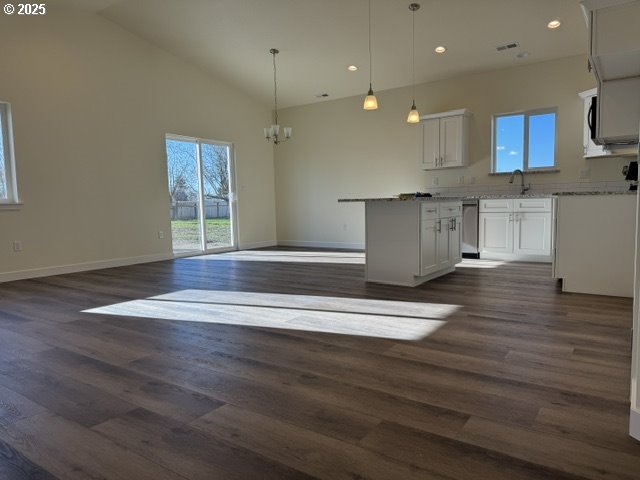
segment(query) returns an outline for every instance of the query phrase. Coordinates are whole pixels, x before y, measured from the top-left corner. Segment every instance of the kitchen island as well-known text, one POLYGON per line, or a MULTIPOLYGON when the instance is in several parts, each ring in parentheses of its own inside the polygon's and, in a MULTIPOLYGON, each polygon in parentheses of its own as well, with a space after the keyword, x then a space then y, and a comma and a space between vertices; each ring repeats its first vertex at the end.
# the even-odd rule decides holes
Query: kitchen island
POLYGON ((365 280, 369 282, 407 286, 415 286, 454 271, 455 265, 461 261, 462 198, 450 198, 419 197, 410 199, 388 198, 340 199, 339 202, 365 202, 365 280))

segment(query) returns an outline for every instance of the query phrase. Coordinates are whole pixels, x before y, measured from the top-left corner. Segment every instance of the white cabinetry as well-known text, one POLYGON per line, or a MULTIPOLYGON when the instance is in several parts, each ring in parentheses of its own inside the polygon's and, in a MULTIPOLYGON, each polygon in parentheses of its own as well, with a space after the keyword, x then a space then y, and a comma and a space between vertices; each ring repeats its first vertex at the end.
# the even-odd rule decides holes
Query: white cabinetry
POLYGON ((597 96, 597 89, 595 88, 579 93, 579 95, 583 100, 584 104, 583 115, 583 157, 586 158, 601 157, 610 155, 610 153, 604 146, 598 145, 591 139, 591 133, 590 122, 592 99, 597 96))
POLYGON ((421 121, 423 125, 423 154, 421 160, 421 168, 426 170, 467 166, 468 157, 468 136, 470 112, 464 109, 447 112, 422 116, 421 121))
POLYGON ((420 273, 422 276, 431 274, 439 269, 439 255, 437 247, 441 231, 441 223, 438 212, 439 211, 438 204, 423 204, 421 210, 420 273))
POLYGON ((551 262, 552 221, 552 198, 519 198, 517 199, 488 199, 480 201, 479 228, 479 246, 481 258, 492 259, 534 261, 551 262))
POLYGON ((429 214, 427 205, 423 205, 422 218, 423 227, 422 229, 423 235, 421 239, 422 259, 421 274, 426 275, 436 270, 442 270, 450 268, 461 261, 461 243, 462 207, 460 202, 438 204, 437 220, 433 221, 429 214), (433 233, 431 227, 432 221, 435 225, 433 233))
POLYGON ((598 83, 598 102, 596 128, 596 143, 607 145, 638 143, 638 124, 640 124, 640 40, 640 0, 583 0, 581 4, 584 10, 589 30, 589 59, 598 83))
POLYGON ((378 201, 373 200, 365 202, 366 230, 366 281, 399 285, 415 286, 424 282, 453 271, 456 263, 461 262, 461 245, 462 201, 378 201))

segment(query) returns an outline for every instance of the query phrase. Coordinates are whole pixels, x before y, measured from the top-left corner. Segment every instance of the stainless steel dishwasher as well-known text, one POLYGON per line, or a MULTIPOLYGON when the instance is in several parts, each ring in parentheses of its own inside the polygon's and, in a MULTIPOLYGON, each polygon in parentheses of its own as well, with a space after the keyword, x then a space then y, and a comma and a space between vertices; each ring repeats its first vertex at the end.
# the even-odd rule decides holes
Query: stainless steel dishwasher
POLYGON ((473 258, 477 259, 480 257, 478 245, 479 245, 478 239, 479 231, 478 225, 479 217, 479 201, 476 199, 471 199, 467 200, 463 200, 462 221, 462 258, 473 258))

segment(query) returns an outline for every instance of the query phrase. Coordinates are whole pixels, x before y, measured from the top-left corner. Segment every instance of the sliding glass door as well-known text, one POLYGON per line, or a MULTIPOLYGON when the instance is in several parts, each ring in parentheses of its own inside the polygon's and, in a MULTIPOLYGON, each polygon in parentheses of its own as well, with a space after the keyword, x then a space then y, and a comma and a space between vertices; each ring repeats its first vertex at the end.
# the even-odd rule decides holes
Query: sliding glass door
POLYGON ((176 255, 187 255, 193 253, 229 250, 236 248, 235 221, 233 148, 231 143, 213 141, 167 134, 166 141, 168 184, 170 197, 170 214, 172 229, 173 250, 176 255))

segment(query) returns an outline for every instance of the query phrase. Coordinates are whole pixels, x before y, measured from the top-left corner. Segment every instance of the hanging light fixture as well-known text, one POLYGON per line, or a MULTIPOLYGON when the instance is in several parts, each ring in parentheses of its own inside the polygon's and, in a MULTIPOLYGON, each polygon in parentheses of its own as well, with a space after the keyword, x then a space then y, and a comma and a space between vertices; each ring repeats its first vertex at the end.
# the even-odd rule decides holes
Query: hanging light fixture
POLYGON ((368 0, 368 8, 369 12, 368 17, 368 39, 369 61, 370 84, 366 99, 365 97, 363 108, 366 110, 374 110, 378 108, 377 100, 372 89, 372 60, 371 37, 371 0, 368 0))
POLYGON ((283 127, 284 138, 280 138, 280 126, 278 122, 277 87, 276 62, 276 56, 280 50, 273 48, 269 50, 273 57, 273 67, 274 89, 274 103, 275 123, 270 126, 271 127, 264 128, 264 133, 266 141, 271 141, 276 145, 284 142, 291 138, 292 130, 290 127, 283 127))
POLYGON ((407 119, 407 123, 412 124, 419 123, 420 118, 415 102, 415 12, 420 8, 420 4, 414 3, 409 4, 409 9, 412 13, 412 105, 409 113, 407 119))

